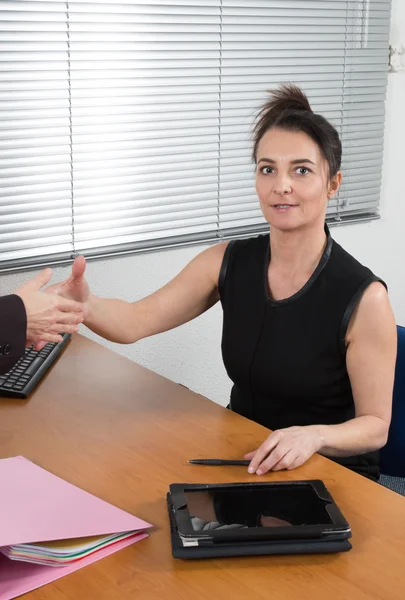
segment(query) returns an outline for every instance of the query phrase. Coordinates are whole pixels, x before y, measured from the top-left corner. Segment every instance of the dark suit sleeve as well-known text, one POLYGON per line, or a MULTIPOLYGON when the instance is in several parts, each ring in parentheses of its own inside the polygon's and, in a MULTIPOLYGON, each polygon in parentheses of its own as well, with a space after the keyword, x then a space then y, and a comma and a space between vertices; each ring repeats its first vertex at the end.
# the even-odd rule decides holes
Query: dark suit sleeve
POLYGON ((18 295, 11 295, 0 297, 0 374, 5 373, 12 368, 17 361, 24 353, 26 341, 26 336, 27 320, 25 307, 22 300, 18 295))

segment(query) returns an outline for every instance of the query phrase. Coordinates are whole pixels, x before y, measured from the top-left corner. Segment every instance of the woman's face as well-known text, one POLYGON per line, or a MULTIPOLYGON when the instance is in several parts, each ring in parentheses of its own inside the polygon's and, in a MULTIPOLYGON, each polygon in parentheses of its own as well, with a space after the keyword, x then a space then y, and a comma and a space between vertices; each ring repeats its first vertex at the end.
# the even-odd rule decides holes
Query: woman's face
POLYGON ((340 172, 329 181, 328 176, 328 164, 321 154, 318 146, 308 135, 302 132, 292 132, 274 129, 265 133, 259 143, 257 152, 256 189, 264 217, 272 226, 284 231, 288 231, 324 222, 328 199, 333 197, 339 189, 341 178, 340 172))

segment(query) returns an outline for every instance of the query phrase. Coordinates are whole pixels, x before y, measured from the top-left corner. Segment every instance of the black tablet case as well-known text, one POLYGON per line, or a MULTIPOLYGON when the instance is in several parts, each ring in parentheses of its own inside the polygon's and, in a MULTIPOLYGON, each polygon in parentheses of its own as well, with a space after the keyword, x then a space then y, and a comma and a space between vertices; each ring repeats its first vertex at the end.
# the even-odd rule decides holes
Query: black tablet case
POLYGON ((348 540, 339 540, 333 541, 329 540, 287 541, 257 541, 226 543, 221 543, 217 545, 200 547, 196 546, 183 546, 182 542, 178 534, 175 521, 171 507, 171 503, 170 492, 167 496, 168 510, 170 522, 172 550, 172 554, 174 558, 192 559, 221 557, 240 556, 269 555, 292 554, 310 554, 344 552, 349 550, 353 547, 348 540))

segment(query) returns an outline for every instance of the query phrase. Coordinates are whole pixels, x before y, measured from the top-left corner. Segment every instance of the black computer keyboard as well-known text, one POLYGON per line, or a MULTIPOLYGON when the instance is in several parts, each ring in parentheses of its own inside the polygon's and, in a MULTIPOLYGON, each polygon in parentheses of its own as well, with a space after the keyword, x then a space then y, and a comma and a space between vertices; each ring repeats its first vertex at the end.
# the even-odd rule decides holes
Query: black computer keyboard
POLYGON ((47 343, 45 347, 39 351, 35 351, 32 346, 26 348, 24 356, 18 361, 10 371, 0 376, 0 396, 19 398, 27 398, 36 385, 51 366, 71 337, 71 334, 63 334, 61 343, 47 343))

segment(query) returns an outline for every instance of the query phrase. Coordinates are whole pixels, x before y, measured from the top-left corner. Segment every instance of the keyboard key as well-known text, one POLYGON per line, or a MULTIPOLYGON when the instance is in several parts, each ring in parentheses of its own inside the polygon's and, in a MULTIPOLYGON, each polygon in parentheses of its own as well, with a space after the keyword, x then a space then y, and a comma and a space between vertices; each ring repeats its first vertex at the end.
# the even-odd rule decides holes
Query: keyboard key
POLYGON ((38 358, 35 358, 31 365, 27 368, 26 373, 26 375, 30 375, 36 372, 39 368, 44 362, 44 359, 40 357, 36 357, 38 358))

